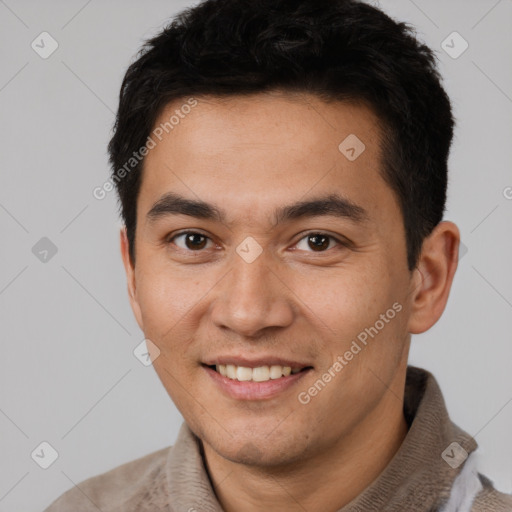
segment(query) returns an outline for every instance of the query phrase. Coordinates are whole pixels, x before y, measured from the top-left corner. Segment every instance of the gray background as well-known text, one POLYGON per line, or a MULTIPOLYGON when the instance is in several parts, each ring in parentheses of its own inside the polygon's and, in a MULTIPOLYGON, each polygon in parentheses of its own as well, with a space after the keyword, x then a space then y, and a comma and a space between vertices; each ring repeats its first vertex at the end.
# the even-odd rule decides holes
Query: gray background
MULTIPOLYGON (((0 310, 2 331, 0 367, 0 511, 38 511, 81 480, 173 443, 182 420, 150 366, 144 367, 132 352, 144 338, 131 315, 118 246, 119 221, 114 193, 99 201, 91 193, 109 177, 106 151, 123 73, 144 39, 156 33, 174 13, 191 3, 187 1, 46 1, 0 0, 0 130, 1 152, 0 223, 0 310), (41 469, 30 456, 41 441, 50 442, 60 456, 47 470, 41 469), (42 59, 30 46, 43 30, 49 32, 60 46, 48 59, 42 59), (43 263, 31 250, 42 237, 48 237, 58 250, 43 263)), ((445 315, 429 332, 413 338, 411 363, 429 369, 439 379, 452 419, 475 437, 480 446, 480 468, 501 491, 512 492, 512 352, 511 333, 512 304, 511 239, 512 201, 512 76, 512 2, 508 0, 469 1, 383 0, 380 5, 393 16, 416 25, 421 38, 438 51, 446 87, 453 101, 458 124, 452 155, 447 219, 458 223, 467 252, 462 255, 445 315), (455 30, 469 43, 469 48, 456 59, 447 55, 440 44, 455 30)), ((460 50, 460 40, 448 41, 455 51, 460 50)))

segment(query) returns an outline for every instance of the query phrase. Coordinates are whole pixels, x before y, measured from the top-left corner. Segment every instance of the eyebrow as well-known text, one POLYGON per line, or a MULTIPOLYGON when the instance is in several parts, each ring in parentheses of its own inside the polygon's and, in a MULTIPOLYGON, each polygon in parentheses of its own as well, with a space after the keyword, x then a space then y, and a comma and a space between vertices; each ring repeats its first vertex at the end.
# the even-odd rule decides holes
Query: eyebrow
MULTIPOLYGON (((274 227, 281 223, 306 217, 325 216, 332 216, 348 219, 360 223, 369 220, 368 212, 361 206, 337 194, 330 195, 305 201, 300 201, 274 210, 274 227)), ((215 220, 222 223, 226 223, 226 212, 214 205, 201 200, 189 199, 175 193, 166 193, 156 201, 147 214, 147 220, 153 222, 163 217, 171 215, 184 215, 207 220, 215 220)))

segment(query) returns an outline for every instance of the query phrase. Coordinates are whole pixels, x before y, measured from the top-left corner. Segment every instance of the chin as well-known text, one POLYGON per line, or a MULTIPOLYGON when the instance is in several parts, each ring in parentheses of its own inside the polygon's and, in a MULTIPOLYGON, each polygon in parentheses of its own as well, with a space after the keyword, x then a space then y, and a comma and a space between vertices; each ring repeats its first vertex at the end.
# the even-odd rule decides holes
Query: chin
POLYGON ((275 431, 269 435, 268 428, 256 433, 254 427, 249 433, 248 429, 237 434, 233 433, 233 438, 223 430, 221 439, 208 439, 208 436, 202 437, 218 455, 234 463, 250 466, 279 467, 286 466, 304 457, 308 442, 303 435, 301 444, 299 437, 289 432, 277 436, 275 431))
POLYGON ((286 448, 281 449, 273 446, 269 446, 268 443, 256 443, 252 441, 239 444, 234 451, 231 447, 228 452, 220 455, 232 462, 248 466, 263 467, 275 467, 286 466, 296 459, 293 455, 285 451, 286 448))

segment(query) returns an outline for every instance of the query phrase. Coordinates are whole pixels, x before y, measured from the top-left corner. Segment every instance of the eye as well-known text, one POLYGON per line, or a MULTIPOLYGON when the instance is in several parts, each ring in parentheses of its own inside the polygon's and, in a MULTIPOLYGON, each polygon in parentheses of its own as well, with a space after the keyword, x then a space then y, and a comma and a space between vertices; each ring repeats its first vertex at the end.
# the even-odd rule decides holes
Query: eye
POLYGON ((304 250, 310 252, 325 252, 330 249, 334 246, 339 245, 347 246, 348 244, 342 242, 330 235, 323 233, 318 232, 316 233, 309 233, 304 237, 296 244, 296 248, 300 250, 304 250))
POLYGON ((208 243, 213 244, 212 240, 206 236, 200 233, 196 232, 184 232, 170 238, 168 242, 173 243, 178 247, 185 250, 195 251, 199 251, 207 247, 208 243))

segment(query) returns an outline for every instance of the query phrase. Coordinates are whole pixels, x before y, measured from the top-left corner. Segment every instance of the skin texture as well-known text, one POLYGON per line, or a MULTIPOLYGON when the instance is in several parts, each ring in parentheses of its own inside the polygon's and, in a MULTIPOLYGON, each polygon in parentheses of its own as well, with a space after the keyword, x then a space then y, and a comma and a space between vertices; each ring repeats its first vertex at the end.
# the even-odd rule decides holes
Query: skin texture
MULTIPOLYGON (((396 197, 380 175, 379 122, 371 110, 362 105, 326 103, 313 96, 273 92, 242 97, 198 98, 198 105, 147 154, 138 204, 134 267, 130 261, 125 230, 121 231, 121 247, 132 308, 143 333, 161 350, 153 364, 163 384, 193 432, 202 440, 207 468, 217 496, 225 511, 337 510, 355 498, 382 471, 398 449, 407 431, 402 404, 410 335, 428 330, 443 312, 457 265, 459 232, 453 222, 441 221, 424 244, 419 264, 412 273, 407 268, 405 235, 401 213, 396 197), (275 397, 267 400, 237 400, 223 394, 200 363, 224 355, 255 357, 262 354, 300 361, 314 367, 301 380, 275 397), (367 210, 367 220, 360 222, 331 215, 317 215, 275 224, 274 209, 300 201, 315 199, 336 193, 367 210), (357 335, 376 322, 396 302, 403 307, 333 379, 306 404, 299 403, 298 394, 308 390, 350 347, 357 335), (226 213, 223 222, 184 215, 167 215, 151 220, 146 216, 155 203, 168 191, 215 205, 226 213), (349 161, 337 148, 349 134, 355 134, 367 147, 355 161, 349 161), (235 250, 248 235, 254 238, 264 251, 249 264, 235 250), (177 231, 190 230, 206 236, 204 249, 187 248, 184 237, 173 238, 177 231), (313 232, 334 236, 324 250, 315 251, 306 234, 313 232)), ((174 101, 166 107, 156 125, 165 120, 184 102, 174 101)))

